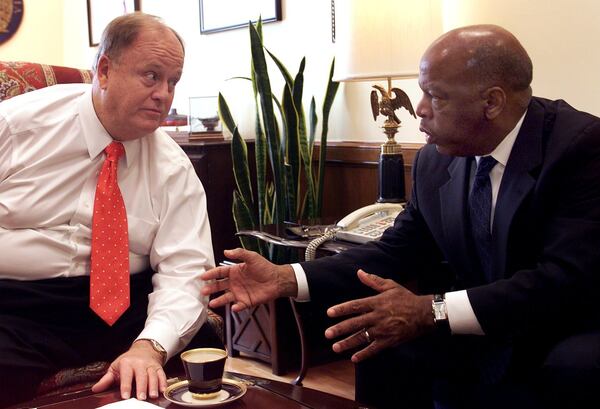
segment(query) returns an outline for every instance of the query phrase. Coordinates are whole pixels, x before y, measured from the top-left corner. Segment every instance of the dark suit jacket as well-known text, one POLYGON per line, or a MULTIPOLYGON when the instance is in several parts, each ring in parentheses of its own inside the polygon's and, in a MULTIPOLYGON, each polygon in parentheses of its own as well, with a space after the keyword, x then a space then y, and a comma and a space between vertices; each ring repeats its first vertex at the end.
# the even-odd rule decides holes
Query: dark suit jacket
POLYGON ((380 242, 372 242, 341 254, 301 264, 306 271, 312 300, 327 305, 372 294, 356 277, 357 268, 401 282, 414 278, 421 282, 437 284, 442 290, 467 289, 469 298, 480 324, 487 335, 505 337, 552 328, 563 332, 584 322, 600 328, 597 312, 592 311, 600 289, 600 119, 574 109, 564 102, 533 98, 509 158, 500 187, 493 225, 493 265, 496 281, 485 284, 471 242, 466 201, 468 193, 471 158, 445 156, 437 152, 435 146, 428 145, 421 149, 414 161, 412 195, 406 210, 398 216, 393 227, 387 230, 380 242), (449 284, 436 267, 445 261, 450 268, 453 280, 449 284))

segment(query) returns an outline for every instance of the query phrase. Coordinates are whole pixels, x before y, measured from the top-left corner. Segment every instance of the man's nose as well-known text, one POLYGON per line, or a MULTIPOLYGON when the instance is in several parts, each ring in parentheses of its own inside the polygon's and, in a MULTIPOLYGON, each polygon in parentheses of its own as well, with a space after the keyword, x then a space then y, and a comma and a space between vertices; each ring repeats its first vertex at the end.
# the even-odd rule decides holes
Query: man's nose
POLYGON ((170 86, 168 82, 167 81, 163 81, 156 85, 156 86, 153 92, 153 98, 158 99, 167 99, 171 93, 170 86))
POLYGON ((417 115, 421 118, 428 117, 431 111, 429 105, 423 96, 418 103, 415 111, 417 115))

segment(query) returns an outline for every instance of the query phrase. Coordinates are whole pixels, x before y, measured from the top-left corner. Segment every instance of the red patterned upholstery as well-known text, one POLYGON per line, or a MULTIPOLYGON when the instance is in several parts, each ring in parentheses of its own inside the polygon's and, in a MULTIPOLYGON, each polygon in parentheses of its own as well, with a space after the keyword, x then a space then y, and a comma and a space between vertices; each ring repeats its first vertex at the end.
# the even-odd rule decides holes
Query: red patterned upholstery
POLYGON ((109 366, 109 362, 96 362, 80 367, 63 369, 54 375, 47 378, 38 386, 37 393, 37 397, 49 396, 81 390, 89 388, 99 380, 106 372, 109 366))
POLYGON ((52 85, 64 83, 92 83, 92 72, 89 70, 58 66, 25 62, 0 62, 0 101, 10 98, 14 96, 40 88, 52 85))

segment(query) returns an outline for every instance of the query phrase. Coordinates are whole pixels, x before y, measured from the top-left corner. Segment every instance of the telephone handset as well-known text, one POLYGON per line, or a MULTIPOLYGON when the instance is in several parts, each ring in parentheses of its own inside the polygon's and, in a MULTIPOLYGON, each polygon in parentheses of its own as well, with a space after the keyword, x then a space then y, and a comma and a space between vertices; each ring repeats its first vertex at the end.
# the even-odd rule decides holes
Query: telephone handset
POLYGON ((392 225, 397 215, 403 210, 403 205, 396 203, 377 203, 375 204, 366 206, 351 213, 338 222, 335 226, 330 229, 322 236, 310 242, 305 253, 305 259, 310 260, 314 259, 317 247, 326 241, 335 238, 357 243, 363 243, 374 240, 378 240, 386 229, 392 225))
POLYGON ((341 229, 337 231, 336 238, 352 242, 361 243, 379 239, 383 233, 385 229, 392 225, 397 215, 403 210, 403 205, 396 203, 377 203, 359 209, 351 213, 336 224, 341 229))

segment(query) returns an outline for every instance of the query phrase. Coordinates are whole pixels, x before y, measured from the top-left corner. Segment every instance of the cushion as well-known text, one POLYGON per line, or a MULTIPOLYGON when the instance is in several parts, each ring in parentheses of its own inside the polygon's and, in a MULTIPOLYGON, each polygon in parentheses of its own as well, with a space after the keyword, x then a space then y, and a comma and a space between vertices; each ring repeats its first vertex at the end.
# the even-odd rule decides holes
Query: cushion
POLYGON ((10 98, 14 96, 40 88, 52 85, 64 83, 92 83, 92 74, 91 70, 26 62, 0 62, 0 101, 10 98))
MULTIPOLYGON (((66 368, 59 371, 55 374, 44 379, 37 389, 36 397, 45 397, 88 389, 96 383, 106 372, 109 366, 110 362, 94 362, 84 366, 73 368, 66 368)), ((210 326, 215 335, 219 338, 222 345, 223 341, 223 330, 224 324, 221 316, 208 309, 208 315, 206 325, 210 326)), ((180 365, 178 361, 175 365, 180 365)))

